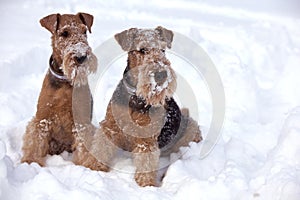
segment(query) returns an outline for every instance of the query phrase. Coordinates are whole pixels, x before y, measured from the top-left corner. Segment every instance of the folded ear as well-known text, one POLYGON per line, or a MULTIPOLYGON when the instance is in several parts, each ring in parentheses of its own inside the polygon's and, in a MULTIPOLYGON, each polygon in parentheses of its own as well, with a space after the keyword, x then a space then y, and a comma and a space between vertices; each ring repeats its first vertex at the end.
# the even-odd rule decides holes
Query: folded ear
POLYGON ((89 32, 91 33, 91 29, 93 22, 93 16, 89 14, 85 13, 79 13, 76 15, 78 15, 80 19, 83 23, 84 24, 88 27, 89 32))
POLYGON ((161 40, 166 42, 167 43, 167 47, 170 48, 171 48, 171 44, 173 40, 173 35, 174 35, 172 31, 164 28, 160 26, 159 26, 154 30, 157 30, 159 33, 161 40))
POLYGON ((53 14, 49 15, 41 19, 40 22, 41 26, 44 27, 53 34, 57 31, 59 23, 60 14, 53 14))
POLYGON ((126 30, 124 31, 115 35, 115 39, 116 39, 118 43, 124 51, 130 51, 132 47, 133 42, 136 36, 136 34, 138 30, 137 28, 132 28, 128 30, 126 30))

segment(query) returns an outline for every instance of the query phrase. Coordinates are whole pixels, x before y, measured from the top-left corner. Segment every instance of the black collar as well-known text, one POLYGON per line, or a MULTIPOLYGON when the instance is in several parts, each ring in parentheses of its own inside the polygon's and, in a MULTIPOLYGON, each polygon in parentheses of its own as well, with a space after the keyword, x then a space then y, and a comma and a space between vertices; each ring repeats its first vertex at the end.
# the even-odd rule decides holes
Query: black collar
POLYGON ((125 86, 125 87, 127 91, 130 95, 136 95, 136 88, 129 84, 127 80, 125 80, 127 79, 123 77, 122 81, 124 86, 125 86))
POLYGON ((60 68, 57 63, 53 58, 53 56, 51 56, 49 62, 49 71, 51 75, 57 79, 59 79, 61 81, 68 82, 68 80, 66 76, 65 76, 61 70, 58 71, 57 69, 61 69, 60 68))

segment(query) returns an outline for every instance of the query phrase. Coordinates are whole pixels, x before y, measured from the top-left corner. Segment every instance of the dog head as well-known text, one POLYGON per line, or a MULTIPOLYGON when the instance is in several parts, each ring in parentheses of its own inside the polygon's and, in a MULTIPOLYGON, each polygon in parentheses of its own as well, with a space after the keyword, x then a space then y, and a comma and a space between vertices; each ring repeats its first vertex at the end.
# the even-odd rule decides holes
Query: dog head
POLYGON ((45 17, 40 20, 41 25, 51 32, 52 36, 53 58, 59 67, 59 69, 54 69, 62 71, 63 75, 69 80, 72 85, 79 85, 87 83, 87 75, 91 73, 96 71, 97 65, 97 58, 92 52, 91 48, 88 44, 87 37, 87 29, 91 34, 91 27, 93 23, 93 16, 85 13, 79 13, 75 15, 69 14, 62 15, 58 14, 53 14, 45 17))
POLYGON ((124 84, 131 90, 135 92, 137 96, 142 97, 148 105, 164 105, 166 99, 172 96, 176 89, 176 76, 169 61, 166 57, 165 52, 166 48, 171 48, 171 44, 173 39, 173 32, 160 26, 155 29, 142 29, 132 28, 115 35, 117 41, 124 51, 128 51, 128 64, 123 77, 124 84))

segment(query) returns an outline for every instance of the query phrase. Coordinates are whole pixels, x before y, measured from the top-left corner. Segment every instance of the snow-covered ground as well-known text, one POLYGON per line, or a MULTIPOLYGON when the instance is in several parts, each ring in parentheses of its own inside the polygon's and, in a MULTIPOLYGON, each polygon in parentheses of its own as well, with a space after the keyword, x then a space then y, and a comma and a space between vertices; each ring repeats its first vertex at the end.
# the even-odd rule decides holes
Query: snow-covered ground
MULTIPOLYGON (((1 34, 0 43, 0 200, 88 199, 227 199, 296 200, 300 199, 300 73, 300 3, 296 0, 237 1, 231 0, 219 1, 215 0, 211 1, 182 0, 168 1, 161 0, 147 1, 134 0, 130 1, 114 0, 110 1, 50 0, 1 0, 0 5, 1 34), (83 167, 74 165, 68 159, 69 155, 65 154, 49 157, 47 161, 47 167, 42 168, 36 164, 20 164, 22 140, 26 125, 34 114, 42 81, 48 66, 48 61, 51 51, 49 32, 40 26, 39 19, 51 13, 76 13, 81 11, 94 14, 95 20, 89 40, 90 45, 95 49, 114 34, 131 27, 155 27, 160 25, 187 36, 199 44, 213 61, 223 82, 226 99, 226 115, 221 136, 212 152, 201 160, 199 153, 202 144, 192 144, 181 159, 174 162, 168 170, 161 187, 138 187, 133 178, 133 167, 130 160, 124 159, 117 164, 123 171, 114 170, 108 173, 92 171, 83 167)), ((196 98, 205 99, 200 107, 199 122, 204 132, 208 130, 210 125, 211 109, 207 91, 203 92, 199 91, 196 98)), ((113 83, 103 87, 108 91, 113 91, 123 69, 119 71, 115 70, 107 71, 113 83)), ((170 59, 173 66, 180 66, 179 61, 170 59)), ((183 73, 187 70, 178 68, 176 73, 183 73)), ((109 94, 103 101, 110 100, 109 94)))

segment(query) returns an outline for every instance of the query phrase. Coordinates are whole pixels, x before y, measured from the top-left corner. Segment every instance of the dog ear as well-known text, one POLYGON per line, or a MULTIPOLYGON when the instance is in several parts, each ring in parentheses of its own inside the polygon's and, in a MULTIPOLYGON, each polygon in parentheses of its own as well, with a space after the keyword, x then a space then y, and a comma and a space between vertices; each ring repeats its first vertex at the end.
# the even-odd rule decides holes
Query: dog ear
POLYGON ((124 51, 130 51, 132 47, 133 42, 136 36, 136 34, 138 30, 137 28, 132 28, 128 30, 126 30, 124 31, 115 35, 115 39, 116 39, 118 43, 124 51))
POLYGON ((165 41, 167 43, 167 47, 170 48, 171 48, 171 44, 173 40, 173 35, 174 35, 172 31, 164 28, 160 26, 159 26, 154 30, 157 30, 158 31, 162 41, 165 41))
POLYGON ((56 30, 57 31, 59 23, 60 14, 53 14, 49 15, 41 19, 40 22, 41 26, 44 27, 53 34, 54 34, 56 30))
POLYGON ((84 24, 88 27, 89 32, 91 33, 91 29, 93 22, 94 17, 92 15, 85 13, 79 13, 76 15, 78 15, 80 19, 83 23, 84 24))

